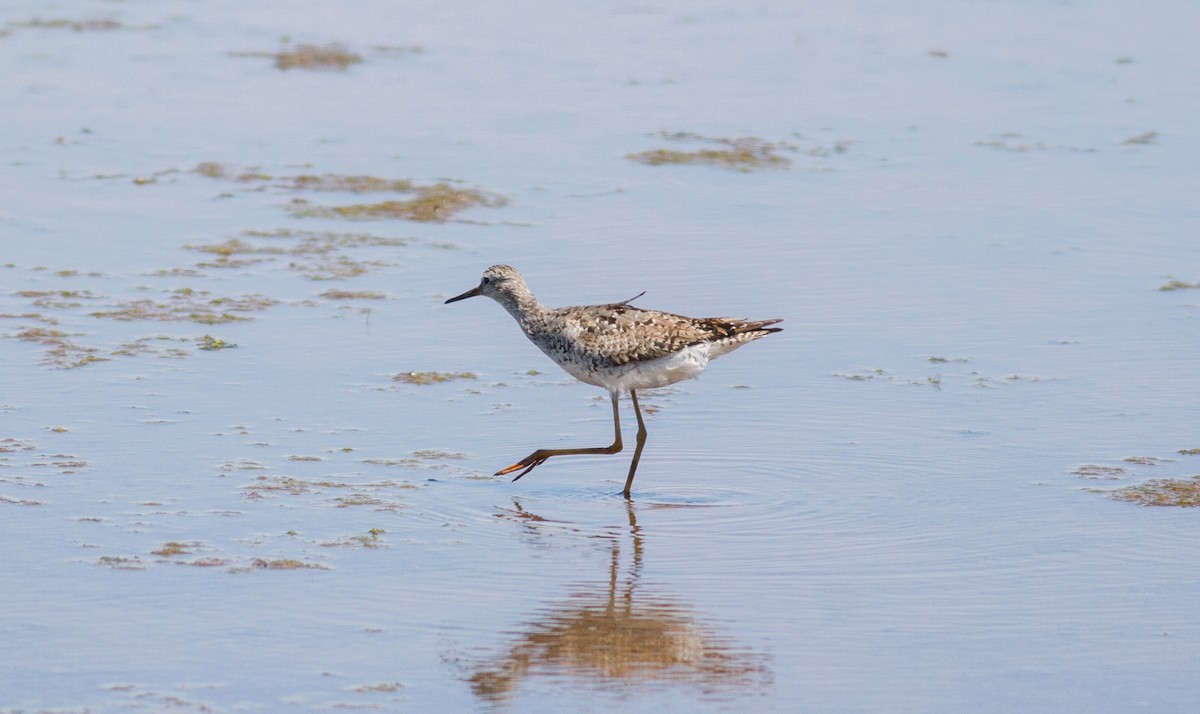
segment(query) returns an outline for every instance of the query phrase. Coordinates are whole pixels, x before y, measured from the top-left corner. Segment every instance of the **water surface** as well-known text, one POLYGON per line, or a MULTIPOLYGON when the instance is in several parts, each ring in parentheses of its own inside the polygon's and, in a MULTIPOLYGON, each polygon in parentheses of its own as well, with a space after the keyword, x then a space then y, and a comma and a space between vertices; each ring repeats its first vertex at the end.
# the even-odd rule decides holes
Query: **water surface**
POLYGON ((563 711, 1190 711, 1200 648, 1196 513, 1110 501, 1103 490, 1200 473, 1196 418, 1199 289, 1161 286, 1198 283, 1195 100, 1195 9, 1128 3, 857 4, 827 8, 723 3, 448 5, 446 3, 10 3, 0 14, 4 83, 0 224, 0 524, 5 608, 0 613, 0 711, 563 711), (647 394, 649 437, 630 504, 619 498, 629 455, 552 460, 515 484, 490 474, 536 448, 605 445, 611 434, 607 396, 560 373, 490 301, 442 305, 498 262, 516 264, 546 305, 610 302, 648 291, 638 304, 687 314, 785 318, 784 331, 714 363, 701 380, 647 394), (626 157, 639 152, 716 150, 747 136, 774 146, 790 166, 744 171, 706 165, 645 166, 626 157), (481 200, 434 220, 347 220, 312 209, 417 199, 440 184, 481 200), (335 42, 362 59, 343 70, 276 69, 273 52, 335 42), (414 190, 358 193, 301 176, 411 180, 414 190), (425 371, 458 378, 415 385, 395 377, 425 371))

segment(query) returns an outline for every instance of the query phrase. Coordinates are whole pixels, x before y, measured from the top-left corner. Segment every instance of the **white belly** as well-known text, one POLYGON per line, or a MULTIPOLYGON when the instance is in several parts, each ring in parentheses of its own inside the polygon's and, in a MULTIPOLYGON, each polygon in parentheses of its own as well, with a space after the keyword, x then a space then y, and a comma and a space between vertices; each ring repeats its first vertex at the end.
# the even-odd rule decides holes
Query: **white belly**
POLYGON ((579 365, 563 365, 566 370, 580 381, 614 391, 625 392, 666 386, 681 381, 697 377, 706 367, 709 361, 709 344, 701 344, 689 347, 668 356, 648 361, 631 363, 617 367, 594 371, 589 370, 579 365))

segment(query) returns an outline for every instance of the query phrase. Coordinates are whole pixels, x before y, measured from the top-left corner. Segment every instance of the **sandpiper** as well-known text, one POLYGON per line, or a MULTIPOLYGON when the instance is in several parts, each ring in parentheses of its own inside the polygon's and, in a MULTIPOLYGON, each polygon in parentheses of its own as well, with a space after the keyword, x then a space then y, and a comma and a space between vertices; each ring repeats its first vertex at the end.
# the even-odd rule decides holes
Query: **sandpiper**
POLYGON ((647 434, 637 397, 637 390, 661 387, 698 376, 710 361, 743 345, 782 329, 769 327, 782 319, 752 321, 730 318, 693 318, 630 306, 640 295, 619 303, 551 309, 540 305, 515 267, 496 264, 485 271, 478 286, 447 300, 446 304, 481 295, 494 299, 514 317, 527 337, 564 370, 582 382, 607 389, 611 398, 615 435, 613 444, 607 447, 560 449, 539 449, 495 475, 505 475, 519 470, 514 482, 553 456, 588 454, 616 454, 623 448, 617 399, 622 392, 630 394, 638 424, 636 447, 622 494, 628 498, 647 434))

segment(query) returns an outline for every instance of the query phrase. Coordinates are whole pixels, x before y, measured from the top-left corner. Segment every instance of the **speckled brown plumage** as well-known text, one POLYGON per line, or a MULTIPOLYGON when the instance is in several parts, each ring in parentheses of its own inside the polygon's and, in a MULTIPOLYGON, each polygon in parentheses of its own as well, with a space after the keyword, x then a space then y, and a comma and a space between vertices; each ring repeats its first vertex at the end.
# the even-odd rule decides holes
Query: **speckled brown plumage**
POLYGON ((628 301, 602 305, 547 308, 539 304, 517 270, 509 266, 498 265, 487 268, 478 287, 451 300, 480 295, 491 297, 501 304, 517 321, 529 339, 568 372, 585 382, 621 391, 652 386, 660 386, 698 375, 709 360, 779 330, 768 326, 782 321, 778 319, 754 321, 723 317, 694 318, 631 306, 628 301), (656 384, 646 384, 640 379, 631 387, 621 384, 621 377, 628 376, 630 366, 667 358, 697 347, 692 357, 700 363, 676 379, 656 384))
POLYGON ((449 303, 480 295, 493 298, 511 314, 528 338, 567 372, 581 381, 609 390, 613 407, 615 440, 611 447, 580 449, 541 449, 498 473, 503 475, 520 469, 517 479, 552 456, 572 454, 616 453, 622 449, 617 401, 620 393, 630 394, 639 423, 638 443, 623 492, 627 499, 646 435, 635 391, 664 386, 698 376, 712 359, 782 329, 773 327, 780 319, 752 321, 725 317, 695 318, 632 306, 629 300, 617 303, 549 309, 539 304, 516 268, 498 264, 485 270, 478 287, 445 301, 449 303))

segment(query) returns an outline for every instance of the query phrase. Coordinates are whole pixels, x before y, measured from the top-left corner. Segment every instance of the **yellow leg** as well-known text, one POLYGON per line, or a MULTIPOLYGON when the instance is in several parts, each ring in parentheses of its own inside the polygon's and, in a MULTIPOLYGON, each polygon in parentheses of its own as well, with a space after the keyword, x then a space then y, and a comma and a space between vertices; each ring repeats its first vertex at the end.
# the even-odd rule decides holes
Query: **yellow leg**
POLYGON ((624 489, 623 494, 626 499, 630 499, 631 487, 646 439, 647 433, 636 395, 635 390, 630 390, 630 395, 633 403, 638 424, 638 429, 636 441, 636 446, 633 458, 628 474, 624 489))
MULTIPOLYGON (((496 475, 506 475, 518 470, 522 470, 512 481, 518 480, 534 468, 549 459, 556 456, 594 454, 614 454, 620 452, 623 447, 620 427, 617 392, 612 392, 611 397, 612 403, 615 435, 613 445, 606 447, 601 447, 566 449, 539 449, 523 459, 497 472, 496 475)), ((644 440, 644 427, 640 427, 639 438, 644 440)), ((639 412, 638 421, 641 426, 641 416, 639 412)), ((640 441, 638 452, 640 454, 640 441)))

